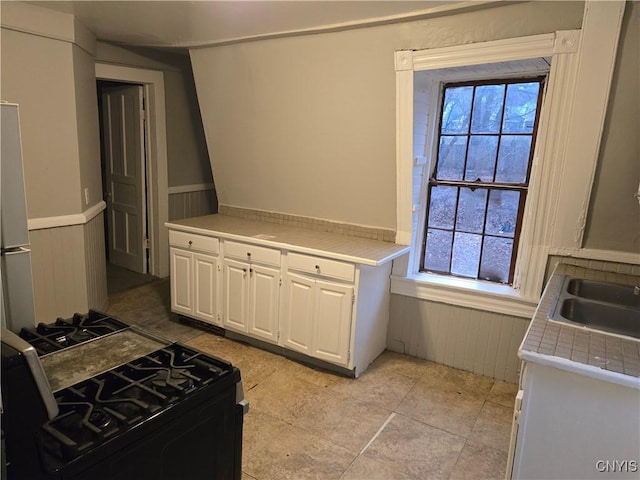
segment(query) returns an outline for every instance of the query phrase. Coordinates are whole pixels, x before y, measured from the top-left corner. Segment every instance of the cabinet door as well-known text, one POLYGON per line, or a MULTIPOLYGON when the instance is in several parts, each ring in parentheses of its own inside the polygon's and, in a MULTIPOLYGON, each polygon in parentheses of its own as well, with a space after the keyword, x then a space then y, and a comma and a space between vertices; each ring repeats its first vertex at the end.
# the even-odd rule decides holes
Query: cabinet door
POLYGON ((193 256, 194 281, 194 295, 193 314, 195 318, 211 323, 218 324, 217 313, 217 258, 213 256, 209 255, 194 253, 193 256))
POLYGON ((328 361, 346 366, 349 361, 349 350, 354 287, 349 286, 316 280, 315 297, 314 328, 313 333, 313 356, 328 361))
POLYGON ((248 297, 249 283, 248 279, 249 271, 249 265, 246 263, 226 259, 223 261, 224 279, 224 313, 223 324, 225 328, 245 333, 248 333, 248 297))
POLYGON ((273 343, 277 343, 278 327, 278 311, 280 271, 275 269, 262 266, 250 265, 249 285, 249 293, 250 297, 249 308, 249 320, 248 333, 251 335, 273 343))
POLYGON ((315 281, 311 279, 293 274, 287 274, 285 283, 284 308, 282 317, 281 332, 281 344, 286 347, 310 355, 312 350, 312 332, 314 292, 315 281))
POLYGON ((192 253, 181 249, 174 248, 170 248, 170 275, 171 297, 171 310, 176 313, 180 314, 189 315, 193 314, 193 290, 192 281, 193 277, 192 266, 192 253))

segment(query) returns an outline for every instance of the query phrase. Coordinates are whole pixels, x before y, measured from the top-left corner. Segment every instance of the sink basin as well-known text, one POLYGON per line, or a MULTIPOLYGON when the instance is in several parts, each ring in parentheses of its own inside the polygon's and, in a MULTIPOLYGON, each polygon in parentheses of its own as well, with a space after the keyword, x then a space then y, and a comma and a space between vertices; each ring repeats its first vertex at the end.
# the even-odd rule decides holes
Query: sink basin
POLYGON ((578 278, 566 277, 549 312, 548 318, 554 321, 577 327, 592 329, 602 332, 640 339, 640 295, 636 295, 633 286, 588 280, 578 278))
POLYGON ((582 279, 570 279, 567 284, 566 291, 570 294, 578 297, 620 305, 640 308, 640 294, 634 294, 634 288, 633 286, 610 283, 600 282, 582 279))
POLYGON ((628 308, 604 303, 586 301, 581 299, 570 298, 562 300, 559 308, 559 312, 562 317, 570 321, 583 326, 603 331, 632 337, 640 339, 640 311, 632 308, 628 308))

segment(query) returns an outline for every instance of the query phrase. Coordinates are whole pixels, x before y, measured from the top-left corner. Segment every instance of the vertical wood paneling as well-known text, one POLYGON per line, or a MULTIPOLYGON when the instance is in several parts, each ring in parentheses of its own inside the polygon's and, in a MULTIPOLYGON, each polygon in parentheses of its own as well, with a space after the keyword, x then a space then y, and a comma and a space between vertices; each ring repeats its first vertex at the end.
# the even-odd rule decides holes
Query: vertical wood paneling
POLYGON ((176 220, 215 213, 217 212, 217 202, 215 190, 203 190, 188 192, 169 194, 169 221, 176 220))
POLYGON ((32 268, 37 321, 49 323, 53 321, 58 317, 67 317, 76 312, 84 312, 88 309, 83 226, 79 225, 30 231, 30 236, 32 252, 32 268))
POLYGON ((499 315, 495 315, 485 312, 484 314, 488 317, 490 325, 489 330, 487 348, 482 373, 484 375, 494 377, 496 362, 498 361, 497 354, 500 336, 501 323, 501 319, 499 315))
POLYGON ((103 213, 101 213, 84 225, 85 244, 86 276, 88 303, 88 307, 100 310, 106 310, 108 303, 105 245, 103 213))
POLYGON ((399 295, 392 295, 387 343, 388 349, 497 379, 516 383, 520 364, 517 351, 526 331, 529 321, 526 319, 411 298, 399 295))

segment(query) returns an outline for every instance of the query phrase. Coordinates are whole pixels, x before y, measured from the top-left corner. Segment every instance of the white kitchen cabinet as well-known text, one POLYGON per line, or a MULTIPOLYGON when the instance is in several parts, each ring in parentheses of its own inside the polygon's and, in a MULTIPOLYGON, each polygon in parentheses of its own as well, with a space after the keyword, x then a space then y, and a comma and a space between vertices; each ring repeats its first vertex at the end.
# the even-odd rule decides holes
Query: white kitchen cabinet
POLYGON ((341 262, 336 262, 325 259, 292 254, 288 259, 289 271, 285 277, 284 307, 281 319, 282 345, 315 358, 347 367, 350 359, 351 327, 355 289, 353 283, 331 281, 321 276, 327 272, 335 273, 340 271, 340 276, 353 279, 354 266, 341 262), (316 276, 297 274, 290 270, 316 271, 316 276), (312 268, 304 268, 310 264, 312 268))
POLYGON ((640 383, 636 381, 634 386, 627 386, 600 379, 553 367, 525 361, 523 382, 516 401, 508 467, 506 479, 599 479, 604 478, 637 479, 640 471, 640 383))
POLYGON ((202 239, 208 239, 216 245, 215 256, 218 262, 218 324, 224 328, 225 335, 286 356, 357 378, 386 347, 390 295, 389 288, 392 260, 409 251, 406 246, 319 231, 216 214, 186 219, 166 224, 169 229, 172 248, 177 247, 183 252, 172 251, 172 268, 182 280, 172 288, 172 303, 174 311, 195 318, 195 292, 197 282, 193 256, 185 256, 185 251, 203 253, 202 239))
POLYGON ((237 242, 225 242, 224 246, 223 275, 224 306, 223 323, 224 327, 242 333, 273 343, 277 343, 278 339, 279 290, 280 282, 280 251, 237 242))
POLYGON ((220 325, 218 313, 219 297, 218 285, 219 281, 218 255, 219 247, 218 239, 178 232, 170 232, 171 310, 176 313, 192 317, 216 325, 220 325))

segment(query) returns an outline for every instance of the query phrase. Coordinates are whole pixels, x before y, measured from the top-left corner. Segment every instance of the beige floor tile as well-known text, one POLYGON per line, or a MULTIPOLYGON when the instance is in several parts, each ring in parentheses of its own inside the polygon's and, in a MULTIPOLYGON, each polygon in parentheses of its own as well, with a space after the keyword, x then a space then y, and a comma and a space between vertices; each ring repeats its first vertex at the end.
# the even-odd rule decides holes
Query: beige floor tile
POLYGON ((487 446, 475 443, 471 441, 467 441, 451 474, 450 480, 501 480, 504 478, 507 461, 507 453, 487 446))
POLYGON ((113 294, 108 297, 109 306, 107 311, 111 314, 119 314, 144 307, 155 306, 165 306, 168 312, 170 309, 170 286, 169 279, 163 279, 134 288, 113 294))
POLYGON ((487 401, 485 402, 469 437, 469 440, 506 452, 508 451, 513 415, 513 409, 487 401))
POLYGON ((200 332, 182 323, 178 316, 167 311, 164 306, 149 306, 121 313, 115 317, 130 325, 139 327, 152 334, 171 342, 185 342, 199 335, 200 332))
POLYGON ((325 390, 311 403, 305 407, 301 414, 294 420, 293 425, 314 433, 337 444, 357 454, 363 449, 379 430, 392 412, 391 411, 339 393, 325 390))
POLYGON ((518 386, 517 384, 496 380, 487 398, 491 402, 508 407, 513 408, 516 394, 518 390, 518 386))
POLYGON ((354 454, 330 441, 286 423, 270 416, 254 410, 245 417, 243 460, 243 472, 259 480, 273 480, 338 479, 355 458, 354 454))
POLYGON ((282 372, 275 372, 251 389, 245 391, 245 396, 250 403, 250 409, 275 417, 288 423, 293 423, 312 402, 323 392, 324 388, 282 372))
POLYGON ((418 479, 412 473, 404 470, 404 466, 392 460, 376 458, 369 456, 362 455, 357 457, 355 461, 348 468, 341 478, 341 480, 427 480, 422 478, 418 479))
POLYGON ((328 387, 341 381, 346 377, 328 371, 291 360, 284 357, 280 357, 280 361, 278 367, 279 371, 284 372, 318 386, 324 387, 328 387))
POLYGON ((419 381, 411 390, 396 409, 397 412, 419 421, 461 436, 466 437, 470 434, 484 403, 484 397, 445 385, 435 386, 425 382, 419 381))
POLYGON ((341 378, 333 385, 329 387, 332 390, 347 395, 388 410, 394 410, 415 384, 417 380, 399 373, 384 369, 371 367, 367 370, 357 379, 341 378))
POLYGON ((425 373, 430 363, 425 360, 386 350, 370 365, 369 369, 376 371, 377 370, 391 374, 399 374, 416 380, 422 377, 425 373))
POLYGON ((424 367, 424 373, 420 381, 434 387, 446 387, 480 396, 488 395, 492 388, 494 383, 494 379, 475 374, 443 365, 427 362, 424 367))
POLYGON ((384 467, 383 479, 388 473, 397 472, 397 478, 432 479, 447 479, 451 472, 465 443, 464 438, 444 431, 400 415, 395 414, 384 428, 359 458, 360 462, 353 465, 351 471, 345 474, 345 478, 355 478, 368 470, 374 471, 375 464, 381 462, 393 462, 384 467))

